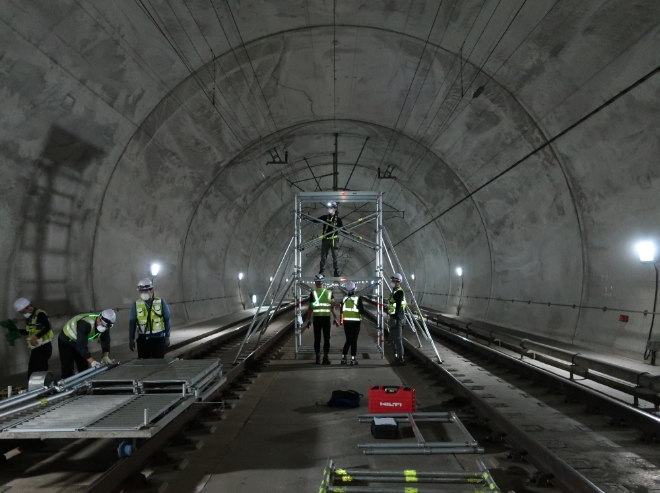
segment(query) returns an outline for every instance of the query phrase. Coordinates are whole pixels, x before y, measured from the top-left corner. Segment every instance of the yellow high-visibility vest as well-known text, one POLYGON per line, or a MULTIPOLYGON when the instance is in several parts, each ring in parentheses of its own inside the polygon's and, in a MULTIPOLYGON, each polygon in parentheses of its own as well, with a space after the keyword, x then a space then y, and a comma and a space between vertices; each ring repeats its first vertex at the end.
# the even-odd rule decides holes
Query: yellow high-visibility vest
POLYGON ((396 310, 396 303, 394 299, 394 294, 400 291, 404 292, 403 297, 401 304, 403 311, 407 306, 407 301, 406 303, 405 293, 400 286, 393 290, 390 296, 388 303, 388 314, 394 315, 396 310))
POLYGON ((312 293, 313 300, 312 302, 313 312, 313 316, 330 316, 331 312, 331 292, 324 289, 315 289, 312 293))
POLYGON ((163 315, 162 301, 160 298, 154 297, 151 308, 151 313, 150 313, 144 300, 140 299, 136 300, 136 316, 138 333, 143 334, 149 333, 151 334, 161 332, 165 330, 165 325, 163 315))
POLYGON ((360 321, 362 318, 362 316, 358 309, 358 302, 359 296, 348 296, 343 299, 343 310, 344 320, 352 321, 360 321))
POLYGON ((30 339, 38 334, 42 329, 37 324, 37 319, 38 315, 42 313, 47 316, 47 314, 44 310, 36 309, 27 320, 26 325, 26 329, 28 334, 27 339, 27 344, 30 349, 38 347, 50 341, 54 338, 54 334, 52 330, 50 330, 42 336, 37 338, 38 340, 37 344, 33 346, 30 342, 30 339))
POLYGON ((94 340, 102 334, 96 330, 96 320, 100 315, 97 313, 87 313, 78 315, 69 320, 63 329, 63 332, 70 340, 75 341, 77 340, 77 325, 78 321, 83 320, 88 323, 89 323, 92 328, 88 336, 88 340, 94 340))

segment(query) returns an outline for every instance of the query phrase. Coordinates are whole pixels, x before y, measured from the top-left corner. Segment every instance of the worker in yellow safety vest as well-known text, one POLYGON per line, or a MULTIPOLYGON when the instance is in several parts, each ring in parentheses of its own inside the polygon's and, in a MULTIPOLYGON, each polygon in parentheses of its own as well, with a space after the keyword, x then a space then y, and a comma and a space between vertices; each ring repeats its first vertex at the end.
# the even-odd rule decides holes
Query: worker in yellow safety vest
POLYGON ((395 355, 395 364, 400 365, 404 365, 404 350, 402 338, 403 334, 403 329, 405 322, 405 311, 407 304, 404 291, 401 287, 401 283, 403 279, 401 274, 396 273, 391 276, 391 281, 393 285, 392 291, 388 302, 387 311, 389 318, 389 341, 393 347, 395 355))
POLYGON ((357 365, 356 355, 357 351, 357 342, 361 325, 362 315, 366 312, 363 306, 362 297, 355 294, 356 288, 355 283, 349 281, 346 285, 347 296, 344 297, 340 306, 340 324, 343 324, 346 338, 342 353, 341 365, 347 365, 349 348, 351 353, 350 365, 357 365))
POLYGON ((319 274, 323 275, 329 251, 331 251, 333 259, 334 276, 339 278, 337 247, 338 249, 338 236, 337 227, 342 228, 344 224, 338 214, 338 206, 336 202, 331 202, 327 204, 328 206, 328 214, 324 215, 319 218, 323 225, 322 235, 320 269, 319 274))
POLYGON ((28 364, 27 378, 29 379, 33 372, 48 371, 49 367, 48 363, 52 353, 52 340, 54 336, 47 313, 44 310, 34 307, 29 300, 25 298, 18 298, 14 303, 14 308, 16 312, 21 314, 26 320, 26 326, 24 330, 19 330, 19 332, 27 337, 27 345, 30 350, 30 356, 28 364))
POLYGON ((328 356, 330 345, 331 315, 337 327, 338 325, 335 313, 335 308, 334 295, 331 289, 324 288, 324 276, 318 273, 315 277, 315 284, 316 288, 311 292, 308 314, 307 329, 311 325, 312 319, 314 328, 314 347, 316 355, 316 364, 330 365, 330 361, 328 356), (323 336, 324 344, 323 348, 324 354, 322 362, 320 356, 320 349, 321 333, 323 336))
POLYGON ((136 343, 135 336, 137 331, 137 341, 138 359, 162 359, 165 355, 165 350, 170 344, 170 310, 165 300, 154 296, 153 279, 145 278, 138 282, 137 288, 140 293, 140 298, 132 305, 129 324, 129 349, 134 352, 136 343))
POLYGON ((58 346, 61 364, 62 378, 66 378, 74 375, 74 362, 79 372, 105 364, 113 363, 109 356, 111 339, 109 329, 116 323, 116 312, 111 309, 106 309, 101 312, 79 314, 69 320, 58 337, 58 346), (103 355, 100 363, 92 357, 88 345, 89 341, 98 339, 101 344, 103 355))

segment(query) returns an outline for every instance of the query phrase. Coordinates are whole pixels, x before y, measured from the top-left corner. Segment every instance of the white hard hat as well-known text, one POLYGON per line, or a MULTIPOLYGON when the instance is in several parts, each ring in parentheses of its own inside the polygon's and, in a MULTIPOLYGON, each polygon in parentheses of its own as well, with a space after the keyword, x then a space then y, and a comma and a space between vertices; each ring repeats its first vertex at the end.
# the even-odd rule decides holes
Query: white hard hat
POLYGON ((315 282, 318 283, 322 283, 324 280, 324 275, 322 274, 316 274, 315 277, 315 282))
POLYGON ((106 325, 109 329, 112 325, 114 325, 116 321, 116 314, 114 310, 110 309, 106 309, 101 312, 100 316, 102 320, 106 325))
POLYGON ((345 287, 348 293, 350 294, 355 292, 356 288, 356 286, 354 282, 348 281, 350 282, 347 282, 345 287))
POLYGON ((338 207, 337 202, 332 201, 334 202, 330 202, 326 205, 330 208, 332 208, 337 209, 338 207))
POLYGON ((21 297, 17 299, 14 303, 14 308, 16 312, 20 312, 26 308, 31 304, 29 300, 21 297))
POLYGON ((147 277, 139 281, 137 285, 137 290, 140 291, 147 291, 153 289, 153 283, 152 279, 147 277))
POLYGON ((395 280, 399 282, 402 282, 403 278, 401 274, 399 273, 395 273, 391 276, 391 280, 395 280))

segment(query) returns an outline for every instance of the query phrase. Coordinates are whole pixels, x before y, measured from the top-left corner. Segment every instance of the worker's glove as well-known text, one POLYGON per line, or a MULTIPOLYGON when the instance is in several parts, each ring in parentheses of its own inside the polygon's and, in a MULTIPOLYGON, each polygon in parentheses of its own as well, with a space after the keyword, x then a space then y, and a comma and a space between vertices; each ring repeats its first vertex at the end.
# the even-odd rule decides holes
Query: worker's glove
POLYGON ((112 364, 113 362, 113 360, 108 356, 104 356, 101 361, 101 364, 112 364))
POLYGON ((135 347, 136 345, 135 340, 130 340, 129 343, 129 348, 131 351, 135 351, 135 347))
POLYGON ((164 341, 165 347, 169 347, 170 345, 170 337, 165 337, 165 343, 164 341))
POLYGON ((95 368, 100 366, 100 363, 98 361, 94 360, 90 363, 90 367, 93 368, 95 368))
POLYGON ((339 323, 335 318, 334 323, 334 325, 337 327, 339 327, 339 323))
POLYGON ((306 329, 309 329, 311 325, 311 321, 310 323, 309 320, 305 326, 306 329))

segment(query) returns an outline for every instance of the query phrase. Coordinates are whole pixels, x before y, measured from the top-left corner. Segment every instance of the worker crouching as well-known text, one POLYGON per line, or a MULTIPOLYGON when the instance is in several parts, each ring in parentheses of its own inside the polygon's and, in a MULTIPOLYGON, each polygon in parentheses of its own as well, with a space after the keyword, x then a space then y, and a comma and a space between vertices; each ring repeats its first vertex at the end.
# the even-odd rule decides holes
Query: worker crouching
POLYGON ((58 346, 61 364, 62 378, 66 378, 74 375, 74 362, 79 372, 104 364, 113 363, 109 356, 111 339, 109 329, 116 323, 116 313, 111 309, 106 309, 100 313, 87 313, 78 315, 69 320, 62 330, 58 338, 58 346), (88 346, 89 342, 96 339, 100 340, 103 356, 100 363, 92 357, 88 346))

